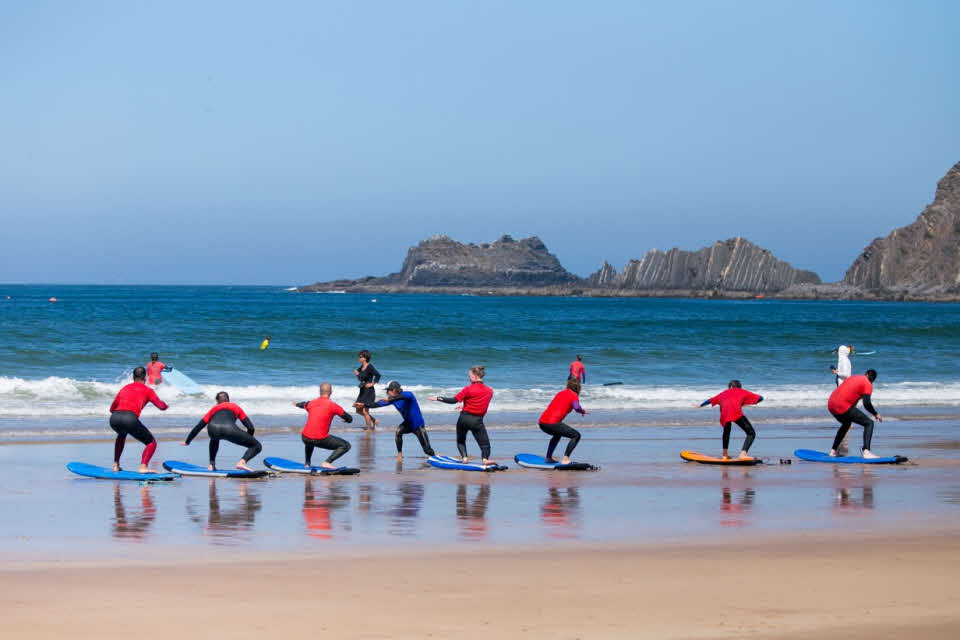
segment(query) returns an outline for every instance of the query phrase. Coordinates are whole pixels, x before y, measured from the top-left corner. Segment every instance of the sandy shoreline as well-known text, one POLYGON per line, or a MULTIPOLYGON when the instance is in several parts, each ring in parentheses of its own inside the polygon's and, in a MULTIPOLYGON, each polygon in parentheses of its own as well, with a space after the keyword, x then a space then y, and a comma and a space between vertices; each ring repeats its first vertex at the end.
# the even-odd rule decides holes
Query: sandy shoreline
POLYGON ((387 550, 295 556, 239 552, 232 558, 205 559, 201 550, 174 564, 115 561, 94 568, 83 563, 0 571, 0 613, 10 638, 170 637, 173 627, 179 637, 331 634, 345 638, 506 637, 595 638, 793 637, 814 632, 824 637, 895 637, 908 630, 913 637, 954 638, 960 633, 960 581, 955 570, 960 538, 950 530, 923 535, 817 534, 754 538, 721 543, 481 548, 399 553, 387 550))

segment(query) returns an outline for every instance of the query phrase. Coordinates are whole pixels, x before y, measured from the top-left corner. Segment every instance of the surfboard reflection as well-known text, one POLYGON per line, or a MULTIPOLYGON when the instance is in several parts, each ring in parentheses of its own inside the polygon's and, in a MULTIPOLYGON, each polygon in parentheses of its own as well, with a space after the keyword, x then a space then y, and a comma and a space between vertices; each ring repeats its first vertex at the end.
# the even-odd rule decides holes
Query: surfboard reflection
MULTIPOLYGON (((334 521, 332 513, 349 505, 351 498, 346 489, 338 483, 332 483, 307 477, 305 479, 303 508, 302 510, 308 536, 317 539, 332 539, 334 535, 334 521)), ((352 530, 349 522, 339 524, 346 531, 352 530)))
POLYGON ((230 489, 224 491, 229 508, 222 508, 218 480, 210 478, 208 488, 208 510, 206 518, 199 514, 199 510, 188 502, 187 509, 189 518, 194 522, 203 526, 204 535, 209 537, 212 544, 223 545, 234 545, 249 540, 257 512, 262 508, 260 489, 256 483, 251 483, 241 480, 227 480, 231 485, 230 489))
POLYGON ((124 540, 143 541, 148 537, 149 530, 156 518, 156 509, 149 485, 139 486, 140 502, 140 509, 132 514, 125 508, 123 493, 119 482, 114 482, 114 517, 112 523, 112 533, 115 538, 124 540))
POLYGON ((457 486, 456 499, 456 511, 459 528, 460 536, 467 540, 479 540, 485 538, 487 534, 486 513, 489 503, 491 492, 491 487, 489 483, 478 484, 478 489, 471 498, 469 494, 468 485, 462 483, 457 486))

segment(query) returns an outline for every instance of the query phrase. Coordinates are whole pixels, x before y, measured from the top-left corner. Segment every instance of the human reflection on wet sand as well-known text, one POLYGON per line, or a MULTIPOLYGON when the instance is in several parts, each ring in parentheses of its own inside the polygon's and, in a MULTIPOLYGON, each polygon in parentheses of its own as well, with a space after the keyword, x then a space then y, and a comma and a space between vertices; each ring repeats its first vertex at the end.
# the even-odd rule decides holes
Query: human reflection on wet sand
POLYGON ((458 484, 456 496, 456 506, 457 522, 461 537, 467 540, 479 540, 485 538, 487 533, 486 519, 486 511, 488 507, 491 493, 491 485, 485 482, 478 485, 478 489, 471 500, 467 484, 458 484))
POLYGON ((834 509, 841 513, 856 513, 871 509, 875 507, 874 484, 874 478, 872 472, 867 466, 858 470, 834 468, 833 475, 835 492, 834 499, 834 509))
POLYGON ((139 488, 140 496, 140 511, 132 516, 128 515, 124 503, 123 493, 119 482, 114 482, 114 518, 112 524, 112 532, 114 537, 125 540, 142 541, 146 539, 150 528, 156 518, 156 511, 149 485, 145 484, 139 488))
POLYGON ((752 487, 753 477, 748 470, 732 478, 728 470, 724 469, 722 473, 722 478, 724 482, 720 508, 720 525, 726 527, 741 527, 748 524, 747 515, 755 502, 756 490, 752 487), (733 488, 732 486, 737 479, 746 481, 747 488, 733 488))
POLYGON ((416 534, 416 521, 420 513, 424 498, 425 488, 420 482, 399 482, 395 495, 399 495, 399 502, 395 506, 387 508, 384 512, 388 519, 388 533, 397 536, 411 536, 416 534))
POLYGON ((546 499, 541 505, 540 513, 541 521, 547 531, 549 537, 557 539, 574 539, 579 537, 579 529, 580 499, 578 486, 572 485, 562 486, 551 481, 546 499))
MULTIPOLYGON (((340 483, 314 479, 308 476, 305 480, 304 491, 303 514, 308 536, 319 539, 330 539, 334 537, 334 524, 330 514, 349 505, 350 501, 350 496, 348 492, 340 483)), ((342 526, 345 531, 351 531, 351 526, 349 521, 342 526)))
POLYGON ((373 431, 364 431, 356 440, 357 448, 357 466, 362 469, 371 469, 375 468, 376 448, 376 438, 373 431))
POLYGON ((208 513, 205 521, 198 509, 188 502, 187 507, 188 516, 193 522, 203 525, 205 535, 210 536, 212 544, 234 545, 242 542, 253 529, 256 513, 261 509, 260 488, 257 483, 240 480, 225 480, 232 486, 224 492, 228 496, 236 495, 236 505, 228 509, 221 508, 217 479, 210 478, 208 488, 208 513))

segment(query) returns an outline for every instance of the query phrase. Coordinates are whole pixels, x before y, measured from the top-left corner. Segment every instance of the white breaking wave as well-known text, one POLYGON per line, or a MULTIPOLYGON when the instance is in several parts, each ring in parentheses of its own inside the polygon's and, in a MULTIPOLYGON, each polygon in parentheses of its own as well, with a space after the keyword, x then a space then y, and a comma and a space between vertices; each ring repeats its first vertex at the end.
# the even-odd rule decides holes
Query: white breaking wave
MULTIPOLYGON (((110 403, 117 392, 127 381, 105 382, 56 377, 34 380, 0 376, 0 418, 62 417, 107 416, 110 403)), ((215 393, 224 389, 248 414, 270 416, 302 415, 302 411, 290 403, 316 398, 317 386, 228 385, 224 386, 203 385, 204 396, 185 396, 172 387, 160 385, 158 395, 171 406, 163 415, 199 418, 213 405, 215 393)), ((722 391, 724 387, 619 385, 607 387, 587 385, 581 395, 581 402, 586 409, 597 410, 628 411, 686 409, 722 391)), ((877 407, 960 407, 960 382, 903 382, 876 385, 874 400, 877 407)), ((824 408, 833 385, 777 385, 752 389, 765 397, 762 408, 789 409, 824 408)), ((562 386, 525 388, 496 388, 490 411, 540 412, 562 386)), ((451 413, 453 406, 427 401, 430 395, 454 395, 461 388, 424 385, 413 385, 404 388, 415 393, 425 414, 451 413)), ((358 391, 356 386, 334 385, 333 400, 350 410, 358 391)), ((149 404, 143 413, 160 415, 160 411, 149 404)), ((384 385, 377 386, 378 397, 385 396, 384 385)))

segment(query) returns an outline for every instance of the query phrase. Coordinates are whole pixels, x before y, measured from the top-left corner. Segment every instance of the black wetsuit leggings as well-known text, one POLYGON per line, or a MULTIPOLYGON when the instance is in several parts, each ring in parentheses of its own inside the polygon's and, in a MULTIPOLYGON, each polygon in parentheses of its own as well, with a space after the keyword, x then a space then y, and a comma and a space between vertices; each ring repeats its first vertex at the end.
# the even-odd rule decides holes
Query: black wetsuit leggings
POLYGON ((874 422, 866 414, 856 407, 852 407, 843 414, 831 413, 841 424, 836 435, 832 448, 835 450, 839 448, 852 423, 856 423, 864 426, 863 444, 863 448, 869 450, 871 445, 874 422))
POLYGON ((302 440, 305 446, 305 461, 306 465, 311 465, 312 454, 315 447, 333 451, 325 461, 331 463, 349 451, 351 447, 350 443, 338 437, 329 435, 322 439, 312 439, 302 435, 302 440))
POLYGON ((755 431, 746 416, 742 416, 733 422, 728 422, 723 425, 723 431, 722 442, 724 450, 728 449, 731 435, 731 426, 734 422, 745 432, 746 436, 742 449, 744 452, 748 452, 755 438, 755 431))
POLYGON ((483 417, 465 412, 461 412, 456 427, 456 437, 458 450, 462 458, 467 457, 466 438, 468 432, 472 432, 481 450, 482 459, 489 459, 490 455, 490 444, 488 435, 483 421, 483 417))
POLYGON ((130 435, 148 447, 149 455, 144 454, 147 463, 155 448, 155 439, 151 432, 142 424, 136 414, 131 411, 116 411, 111 414, 109 422, 110 427, 118 434, 115 441, 114 462, 118 463, 124 448, 126 436, 130 435))
POLYGON ((248 447, 242 459, 248 462, 262 451, 262 445, 252 434, 239 428, 234 424, 218 424, 211 422, 207 427, 209 439, 209 463, 214 466, 219 446, 220 440, 225 440, 238 445, 248 447))
POLYGON ((565 451, 565 456, 569 457, 580 441, 581 434, 576 430, 562 422, 550 424, 539 423, 540 429, 546 433, 552 436, 548 446, 546 458, 551 459, 556 448, 562 437, 570 438, 565 451))
POLYGON ((436 455, 431 445, 425 426, 417 429, 411 428, 406 422, 402 422, 397 428, 395 434, 395 442, 398 453, 402 453, 403 437, 405 434, 412 433, 416 436, 425 454, 429 456, 436 455))

